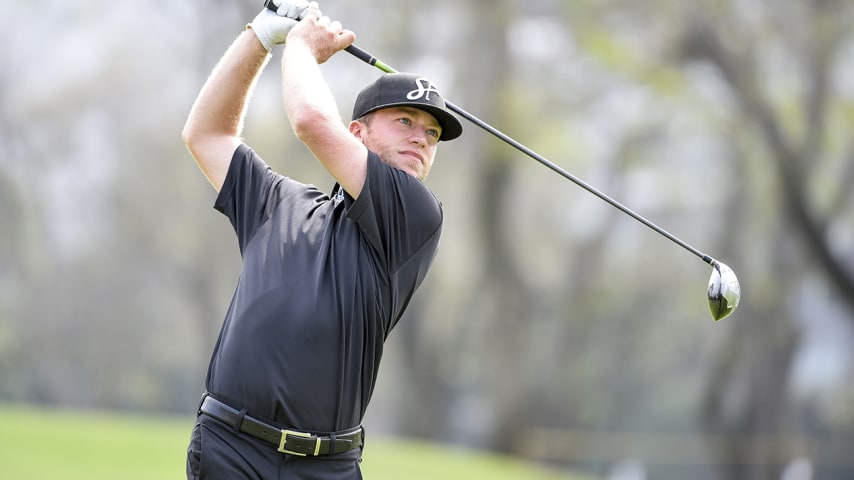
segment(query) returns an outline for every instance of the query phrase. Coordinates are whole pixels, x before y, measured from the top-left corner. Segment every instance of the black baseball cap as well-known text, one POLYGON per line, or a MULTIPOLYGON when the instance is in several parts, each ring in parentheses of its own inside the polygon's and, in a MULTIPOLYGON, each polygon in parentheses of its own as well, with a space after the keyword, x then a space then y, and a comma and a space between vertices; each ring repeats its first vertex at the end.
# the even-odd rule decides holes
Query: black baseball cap
POLYGON ((383 75, 363 89, 358 95, 354 105, 352 119, 356 120, 369 113, 384 108, 402 106, 409 106, 423 110, 434 116, 442 129, 440 140, 445 141, 454 139, 462 135, 462 126, 455 116, 448 112, 445 101, 434 85, 427 78, 411 73, 389 73, 383 75))

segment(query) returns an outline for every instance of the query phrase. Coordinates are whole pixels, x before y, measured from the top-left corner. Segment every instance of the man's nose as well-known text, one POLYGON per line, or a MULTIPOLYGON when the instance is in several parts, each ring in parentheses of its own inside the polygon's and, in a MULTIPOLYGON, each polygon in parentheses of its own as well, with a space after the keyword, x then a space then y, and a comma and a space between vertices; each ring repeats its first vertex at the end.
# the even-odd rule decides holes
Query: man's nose
POLYGON ((427 142, 427 136, 426 132, 420 131, 414 131, 410 137, 410 143, 417 144, 421 146, 426 146, 427 142))

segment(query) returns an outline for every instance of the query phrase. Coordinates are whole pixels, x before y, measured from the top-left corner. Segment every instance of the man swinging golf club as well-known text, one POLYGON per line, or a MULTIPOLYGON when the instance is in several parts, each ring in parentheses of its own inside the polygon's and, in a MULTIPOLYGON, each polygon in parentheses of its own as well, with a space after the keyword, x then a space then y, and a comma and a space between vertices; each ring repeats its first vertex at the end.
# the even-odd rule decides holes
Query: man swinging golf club
POLYGON ((431 81, 413 74, 385 74, 358 94, 350 124, 345 126, 319 66, 354 41, 354 34, 321 14, 317 4, 275 1, 276 12, 264 8, 231 45, 204 85, 189 114, 182 137, 204 174, 218 192, 214 207, 228 217, 235 230, 243 261, 242 272, 211 357, 203 399, 188 451, 187 476, 191 479, 283 478, 288 479, 357 479, 364 437, 361 422, 374 387, 385 340, 402 315, 417 287, 422 283, 435 254, 443 220, 441 205, 422 182, 430 171, 439 141, 455 139, 463 132, 460 122, 446 110, 445 102, 431 81), (330 195, 274 172, 239 136, 253 86, 268 61, 273 45, 283 43, 282 84, 285 108, 296 135, 337 181, 330 195))

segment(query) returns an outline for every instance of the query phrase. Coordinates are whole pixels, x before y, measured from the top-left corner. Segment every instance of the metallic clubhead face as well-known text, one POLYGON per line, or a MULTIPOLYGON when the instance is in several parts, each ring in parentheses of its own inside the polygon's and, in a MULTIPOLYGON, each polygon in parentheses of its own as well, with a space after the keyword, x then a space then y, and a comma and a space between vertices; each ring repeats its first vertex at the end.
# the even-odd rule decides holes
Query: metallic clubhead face
POLYGON ((715 261, 713 264, 713 270, 710 279, 708 289, 708 296, 710 311, 714 320, 717 321, 727 317, 734 312, 738 305, 740 298, 740 285, 734 272, 725 264, 715 261))

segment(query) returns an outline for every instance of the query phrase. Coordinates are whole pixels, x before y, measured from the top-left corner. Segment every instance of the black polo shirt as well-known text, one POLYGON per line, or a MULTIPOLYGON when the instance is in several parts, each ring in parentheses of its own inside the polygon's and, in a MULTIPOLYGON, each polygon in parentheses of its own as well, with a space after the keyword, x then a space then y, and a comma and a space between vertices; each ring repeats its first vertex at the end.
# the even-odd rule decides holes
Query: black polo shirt
POLYGON ((251 414, 289 428, 318 432, 340 431, 360 424, 374 387, 385 340, 402 315, 416 288, 421 284, 436 253, 443 218, 440 204, 422 182, 381 162, 374 153, 369 153, 366 183, 355 201, 336 184, 331 195, 277 174, 245 144, 236 151, 214 207, 229 218, 236 232, 243 262, 241 275, 211 358, 206 385, 210 394, 251 414))

